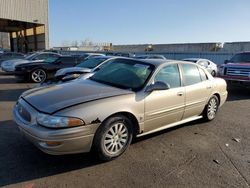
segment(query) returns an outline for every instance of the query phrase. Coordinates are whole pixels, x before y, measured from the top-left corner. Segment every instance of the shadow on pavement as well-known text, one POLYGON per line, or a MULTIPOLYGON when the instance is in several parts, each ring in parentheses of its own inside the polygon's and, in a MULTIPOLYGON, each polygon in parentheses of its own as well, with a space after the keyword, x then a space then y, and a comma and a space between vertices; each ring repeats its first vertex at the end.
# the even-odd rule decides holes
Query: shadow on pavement
POLYGON ((250 99, 250 88, 243 87, 229 86, 228 87, 228 97, 227 101, 245 100, 246 100, 250 99))
POLYGON ((17 100, 22 93, 28 89, 14 89, 12 90, 0 90, 0 102, 4 102, 17 101, 17 100))
POLYGON ((81 169, 101 163, 95 156, 93 153, 56 156, 49 155, 42 152, 25 139, 22 136, 19 132, 17 127, 14 122, 10 121, 0 121, 0 162, 0 186, 4 186, 8 185, 36 179, 67 172, 74 170, 81 169))

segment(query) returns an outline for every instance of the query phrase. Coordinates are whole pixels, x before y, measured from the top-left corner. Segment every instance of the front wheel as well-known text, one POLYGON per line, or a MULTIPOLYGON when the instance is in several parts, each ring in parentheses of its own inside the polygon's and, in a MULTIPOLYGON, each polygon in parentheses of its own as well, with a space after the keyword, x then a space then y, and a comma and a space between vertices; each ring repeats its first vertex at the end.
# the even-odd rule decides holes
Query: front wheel
POLYGON ((130 120, 126 117, 122 115, 118 115, 120 116, 114 116, 108 119, 101 124, 96 133, 94 140, 94 147, 96 150, 100 159, 105 161, 109 161, 121 155, 127 149, 130 144, 132 140, 133 135, 132 124, 130 120))
POLYGON ((45 81, 47 77, 47 75, 45 71, 41 69, 37 69, 31 72, 31 80, 36 83, 41 83, 45 81))
POLYGON ((205 108, 203 114, 204 119, 207 121, 212 121, 215 117, 219 107, 219 100, 217 96, 213 95, 209 100, 208 103, 205 108))

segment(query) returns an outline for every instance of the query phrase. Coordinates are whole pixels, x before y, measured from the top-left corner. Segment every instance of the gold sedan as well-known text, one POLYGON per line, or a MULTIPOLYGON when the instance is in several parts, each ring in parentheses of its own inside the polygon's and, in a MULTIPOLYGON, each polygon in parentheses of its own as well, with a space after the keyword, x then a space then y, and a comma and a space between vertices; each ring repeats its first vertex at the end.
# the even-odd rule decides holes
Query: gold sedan
POLYGON ((138 137, 195 120, 203 118, 209 122, 214 119, 218 110, 224 103, 227 97, 226 82, 220 78, 214 78, 204 69, 198 65, 182 61, 164 60, 140 60, 124 58, 115 58, 106 63, 100 70, 87 80, 79 78, 78 80, 62 84, 37 88, 28 91, 22 94, 13 110, 14 118, 23 134, 40 149, 47 153, 57 155, 85 152, 89 152, 93 148, 97 151, 97 155, 103 160, 111 160, 121 155, 127 148, 130 144, 133 137, 138 137))

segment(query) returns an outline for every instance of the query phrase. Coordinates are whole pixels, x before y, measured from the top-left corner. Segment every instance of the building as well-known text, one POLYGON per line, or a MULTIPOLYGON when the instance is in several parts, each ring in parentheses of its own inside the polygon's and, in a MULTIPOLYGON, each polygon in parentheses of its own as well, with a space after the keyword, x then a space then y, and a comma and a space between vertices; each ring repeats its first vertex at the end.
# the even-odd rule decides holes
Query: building
POLYGON ((8 33, 10 43, 10 47, 11 51, 26 52, 37 51, 47 49, 49 48, 48 22, 48 0, 0 0, 0 32, 8 33))

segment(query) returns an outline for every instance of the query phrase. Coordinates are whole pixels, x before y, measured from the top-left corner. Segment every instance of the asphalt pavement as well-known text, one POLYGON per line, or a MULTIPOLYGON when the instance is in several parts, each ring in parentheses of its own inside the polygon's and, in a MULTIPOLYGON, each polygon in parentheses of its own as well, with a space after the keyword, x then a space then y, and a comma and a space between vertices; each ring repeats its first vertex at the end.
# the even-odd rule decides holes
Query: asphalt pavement
POLYGON ((17 81, 13 76, 0 74, 0 186, 32 188, 33 187, 238 187, 250 187, 250 89, 233 87, 229 88, 229 96, 227 101, 219 111, 215 120, 211 122, 205 123, 201 121, 196 121, 134 140, 133 143, 125 153, 119 158, 110 162, 102 163, 93 153, 59 156, 51 156, 40 151, 24 138, 23 138, 18 129, 16 124, 12 121, 12 108, 18 98, 22 92, 35 86, 33 84, 17 81))

